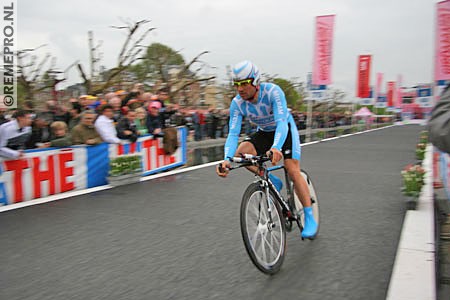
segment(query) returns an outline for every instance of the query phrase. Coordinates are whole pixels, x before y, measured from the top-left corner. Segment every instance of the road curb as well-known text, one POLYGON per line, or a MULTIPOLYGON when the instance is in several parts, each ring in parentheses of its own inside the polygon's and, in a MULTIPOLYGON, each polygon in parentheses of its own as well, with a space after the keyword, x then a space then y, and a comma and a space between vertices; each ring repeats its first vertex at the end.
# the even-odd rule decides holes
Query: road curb
POLYGON ((391 300, 397 300, 401 299, 416 300, 436 299, 436 281, 435 258, 434 210, 433 187, 433 176, 432 163, 433 147, 428 144, 423 164, 426 174, 424 179, 425 183, 418 200, 417 210, 408 210, 405 216, 400 239, 397 251, 386 299, 391 300))

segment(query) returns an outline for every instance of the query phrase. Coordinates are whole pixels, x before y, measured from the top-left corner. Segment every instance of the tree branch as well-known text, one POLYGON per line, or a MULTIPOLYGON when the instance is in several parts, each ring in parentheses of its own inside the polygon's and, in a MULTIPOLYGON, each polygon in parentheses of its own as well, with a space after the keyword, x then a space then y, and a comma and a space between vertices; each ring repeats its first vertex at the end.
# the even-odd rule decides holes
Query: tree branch
POLYGON ((179 88, 173 92, 171 93, 175 95, 177 94, 182 90, 191 85, 197 82, 199 82, 211 80, 217 78, 214 76, 209 76, 211 77, 202 78, 193 80, 188 82, 184 84, 179 88))
POLYGON ((84 82, 85 83, 83 83, 86 88, 88 95, 91 91, 90 92, 91 86, 91 82, 86 75, 81 64, 82 63, 77 63, 77 67, 79 71, 80 75, 82 78, 84 82))
POLYGON ((141 25, 148 23, 150 20, 143 19, 145 20, 138 21, 134 23, 134 24, 127 27, 123 27, 119 29, 123 29, 125 28, 129 29, 129 31, 126 39, 119 54, 118 59, 118 65, 121 65, 122 60, 121 59, 128 48, 128 44, 129 44, 132 38, 141 25))
POLYGON ((210 52, 208 51, 203 51, 195 57, 187 64, 185 66, 181 72, 179 73, 183 75, 187 73, 187 71, 191 66, 192 65, 197 62, 199 58, 205 54, 207 54, 210 52))

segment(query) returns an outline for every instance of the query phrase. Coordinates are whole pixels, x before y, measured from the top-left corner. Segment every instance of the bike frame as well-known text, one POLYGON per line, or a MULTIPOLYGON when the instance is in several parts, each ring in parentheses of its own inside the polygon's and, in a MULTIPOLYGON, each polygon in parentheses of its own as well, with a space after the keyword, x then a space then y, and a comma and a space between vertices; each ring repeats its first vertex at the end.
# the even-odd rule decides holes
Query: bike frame
MULTIPOLYGON (((271 211, 269 203, 269 193, 270 195, 269 189, 273 192, 277 201, 281 206, 283 211, 289 219, 294 220, 298 223, 298 218, 293 212, 288 203, 278 190, 276 189, 274 185, 271 181, 269 177, 270 172, 278 170, 283 169, 285 176, 286 182, 289 183, 289 177, 287 171, 283 165, 271 167, 267 168, 262 165, 258 165, 258 174, 255 174, 255 176, 265 190, 268 210, 270 220, 272 223, 272 218, 271 211)), ((288 197, 293 197, 293 192, 290 185, 286 184, 287 193, 288 197)))
MULTIPOLYGON (((265 191, 269 217, 269 218, 272 223, 272 211, 270 207, 269 199, 270 191, 272 191, 275 196, 276 200, 281 206, 283 212, 290 221, 295 221, 301 230, 302 230, 299 220, 293 209, 290 208, 288 203, 285 199, 275 187, 271 181, 269 177, 270 172, 281 169, 283 169, 285 175, 286 183, 289 183, 290 181, 287 171, 283 165, 270 167, 266 167, 265 164, 268 160, 260 161, 254 160, 256 156, 248 155, 244 155, 241 157, 236 158, 236 157, 230 158, 231 161, 242 164, 237 167, 229 168, 231 170, 243 167, 254 166, 258 167, 257 173, 254 174, 258 181, 265 191)), ((286 184, 287 193, 288 197, 294 197, 293 192, 290 185, 286 184)))

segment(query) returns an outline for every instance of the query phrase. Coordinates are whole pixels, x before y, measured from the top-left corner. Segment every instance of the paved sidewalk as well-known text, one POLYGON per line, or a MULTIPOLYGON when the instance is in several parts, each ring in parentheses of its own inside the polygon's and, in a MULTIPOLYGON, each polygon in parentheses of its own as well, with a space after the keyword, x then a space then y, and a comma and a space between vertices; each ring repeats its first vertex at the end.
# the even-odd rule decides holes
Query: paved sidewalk
POLYGON ((432 157, 432 146, 428 146, 422 166, 426 172, 424 180, 424 185, 418 199, 417 208, 406 212, 395 260, 386 300, 435 300, 437 295, 436 286, 436 264, 435 215, 435 206, 433 192, 432 157))

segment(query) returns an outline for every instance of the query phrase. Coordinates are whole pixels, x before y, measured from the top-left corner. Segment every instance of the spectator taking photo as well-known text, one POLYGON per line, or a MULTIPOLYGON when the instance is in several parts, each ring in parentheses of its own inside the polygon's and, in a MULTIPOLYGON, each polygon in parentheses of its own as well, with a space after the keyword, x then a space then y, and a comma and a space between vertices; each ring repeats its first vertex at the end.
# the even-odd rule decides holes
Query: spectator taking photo
POLYGON ((10 121, 1 125, 0 126, 0 157, 11 159, 18 159, 23 155, 21 150, 25 149, 25 145, 27 141, 31 135, 31 114, 23 110, 17 110, 13 116, 13 120, 10 121))

